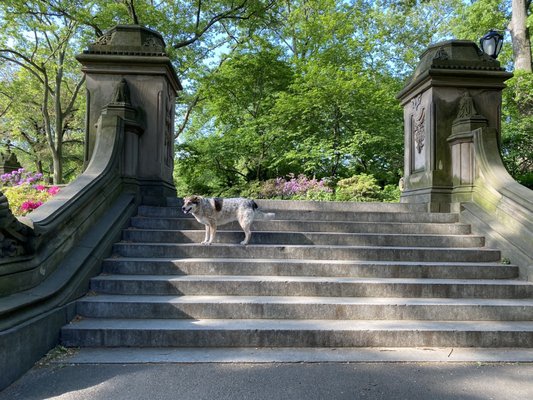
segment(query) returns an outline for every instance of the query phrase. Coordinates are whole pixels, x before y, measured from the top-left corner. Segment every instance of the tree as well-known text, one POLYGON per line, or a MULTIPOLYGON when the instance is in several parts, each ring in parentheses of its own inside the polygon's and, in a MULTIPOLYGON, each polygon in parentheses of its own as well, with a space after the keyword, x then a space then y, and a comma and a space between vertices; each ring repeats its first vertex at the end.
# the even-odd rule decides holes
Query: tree
MULTIPOLYGON (((273 176, 272 166, 280 155, 279 143, 284 139, 276 136, 271 128, 271 117, 277 95, 286 89, 292 78, 293 73, 288 63, 280 59, 281 53, 264 43, 265 48, 253 49, 244 48, 230 57, 214 72, 203 79, 201 85, 201 95, 204 100, 196 114, 196 120, 201 122, 188 131, 184 139, 188 142, 180 147, 181 157, 177 159, 177 164, 189 164, 193 157, 196 162, 200 162, 203 170, 211 170, 215 177, 212 184, 212 191, 221 189, 220 185, 235 186, 242 182, 267 179, 273 176), (206 128, 210 129, 205 136, 206 128)), ((194 179, 184 168, 180 170, 186 174, 180 179, 187 179, 192 186, 194 179)))
POLYGON ((382 184, 397 182, 403 161, 401 148, 403 143, 401 110, 394 96, 401 86, 400 79, 382 71, 391 66, 387 63, 371 63, 364 49, 372 41, 363 35, 362 28, 354 37, 354 31, 365 18, 367 7, 361 1, 355 2, 365 8, 359 9, 353 4, 328 0, 315 0, 298 2, 281 2, 272 10, 273 22, 257 35, 249 37, 253 45, 240 47, 240 53, 226 61, 218 71, 207 74, 200 93, 202 104, 190 117, 191 125, 186 131, 179 153, 178 174, 185 174, 187 178, 179 177, 180 185, 186 180, 190 186, 184 185, 185 191, 196 192, 201 189, 219 195, 222 186, 242 185, 257 180, 302 173, 319 178, 331 176, 335 180, 363 171, 376 174, 382 184), (211 187, 205 177, 192 176, 184 166, 193 162, 202 164, 201 170, 210 171, 211 187), (276 49, 277 60, 267 57, 268 53, 247 50, 256 47, 276 49), (277 68, 291 72, 294 78, 279 81, 284 75, 277 68), (218 171, 215 179, 212 171, 218 171))
POLYGON ((531 5, 531 0, 512 0, 512 16, 509 25, 509 29, 511 33, 513 49, 514 62, 515 70, 519 70, 528 72, 532 72, 532 56, 531 41, 527 24, 528 10, 531 5))
MULTIPOLYGON (((55 184, 63 182, 63 159, 64 143, 76 110, 78 97, 85 78, 73 73, 75 63, 72 43, 76 39, 79 29, 78 23, 57 15, 39 1, 30 1, 23 3, 16 1, 6 1, 0 4, 0 14, 3 18, 0 27, 2 34, 0 38, 0 61, 18 67, 16 74, 19 79, 31 81, 31 86, 39 100, 39 121, 34 121, 43 131, 53 162, 53 180, 55 184)), ((19 101, 12 92, 8 97, 13 101, 19 101)))

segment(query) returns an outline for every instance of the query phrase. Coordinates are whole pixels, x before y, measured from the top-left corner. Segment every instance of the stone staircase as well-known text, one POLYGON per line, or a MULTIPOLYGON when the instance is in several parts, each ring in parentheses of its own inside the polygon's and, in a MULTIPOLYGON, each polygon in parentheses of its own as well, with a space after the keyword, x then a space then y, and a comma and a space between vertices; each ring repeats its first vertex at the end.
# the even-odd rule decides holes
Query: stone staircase
POLYGON ((62 329, 62 345, 79 347, 451 347, 533 347, 533 285, 517 279, 518 267, 500 263, 500 251, 484 247, 484 238, 470 234, 470 226, 459 223, 457 214, 426 213, 422 205, 363 203, 333 203, 278 201, 257 201, 262 210, 276 213, 275 220, 254 222, 252 240, 248 246, 237 245, 244 235, 235 223, 225 226, 218 232, 216 245, 202 246, 203 228, 191 217, 181 214, 177 200, 169 200, 170 207, 141 206, 109 259, 104 261, 102 274, 92 280, 90 294, 77 302, 78 318, 62 329))

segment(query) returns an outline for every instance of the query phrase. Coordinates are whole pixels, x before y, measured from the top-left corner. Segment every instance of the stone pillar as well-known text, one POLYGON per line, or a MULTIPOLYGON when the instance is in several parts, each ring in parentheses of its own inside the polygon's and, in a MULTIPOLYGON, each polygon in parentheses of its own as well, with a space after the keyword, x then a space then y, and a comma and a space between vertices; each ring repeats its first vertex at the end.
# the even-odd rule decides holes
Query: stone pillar
POLYGON ((501 92, 505 86, 503 82, 512 76, 501 67, 499 62, 482 53, 474 42, 453 40, 435 44, 427 49, 422 55, 419 64, 409 82, 397 96, 404 108, 404 188, 400 201, 408 203, 427 203, 429 212, 449 212, 455 202, 468 200, 471 196, 471 188, 473 184, 475 171, 471 131, 481 127, 491 127, 500 132, 501 92))
POLYGON ((124 141, 125 150, 124 175, 135 184, 139 184, 144 197, 155 199, 175 194, 173 179, 174 134, 174 119, 175 99, 178 91, 182 89, 181 85, 169 58, 165 52, 165 44, 160 34, 147 28, 136 25, 118 25, 103 35, 83 53, 76 57, 81 64, 86 77, 87 103, 86 140, 85 161, 88 162, 91 158, 95 143, 97 121, 105 107, 108 113, 114 105, 125 106, 143 120, 140 127, 132 125, 132 129, 126 129, 124 141))

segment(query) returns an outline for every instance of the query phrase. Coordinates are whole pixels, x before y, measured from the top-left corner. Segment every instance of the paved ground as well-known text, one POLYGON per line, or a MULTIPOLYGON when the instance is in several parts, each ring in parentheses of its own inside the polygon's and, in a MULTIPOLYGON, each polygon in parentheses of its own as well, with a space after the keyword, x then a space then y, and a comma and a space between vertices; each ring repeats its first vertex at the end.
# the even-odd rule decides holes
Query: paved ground
POLYGON ((79 354, 72 354, 62 358, 45 359, 15 383, 0 393, 0 400, 35 400, 39 399, 68 400, 198 400, 217 399, 274 400, 278 399, 333 400, 374 400, 378 399, 411 400, 437 400, 450 399, 473 400, 524 400, 533 399, 533 363, 397 362, 375 362, 227 363, 134 363, 72 364, 79 354))

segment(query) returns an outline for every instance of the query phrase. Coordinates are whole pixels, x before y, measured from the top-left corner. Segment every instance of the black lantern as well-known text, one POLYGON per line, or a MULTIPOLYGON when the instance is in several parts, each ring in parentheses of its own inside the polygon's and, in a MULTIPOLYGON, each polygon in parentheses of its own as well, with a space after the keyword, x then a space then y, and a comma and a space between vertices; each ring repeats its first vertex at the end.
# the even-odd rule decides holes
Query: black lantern
POLYGON ((480 39, 480 45, 483 52, 493 58, 496 59, 500 52, 502 47, 503 41, 503 35, 496 31, 492 29, 480 39))

